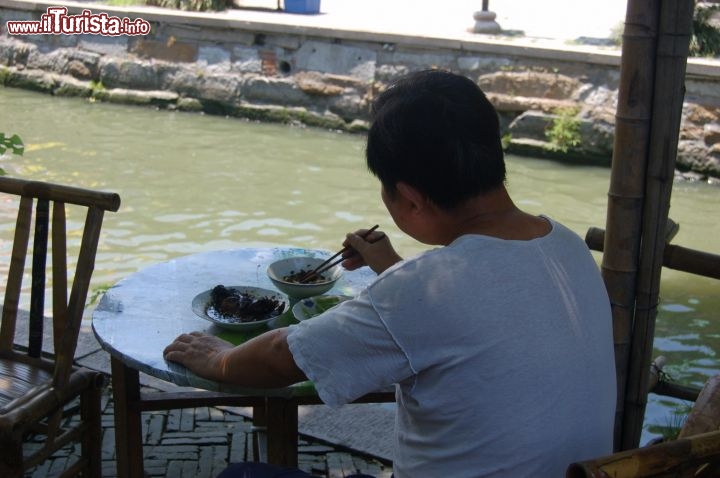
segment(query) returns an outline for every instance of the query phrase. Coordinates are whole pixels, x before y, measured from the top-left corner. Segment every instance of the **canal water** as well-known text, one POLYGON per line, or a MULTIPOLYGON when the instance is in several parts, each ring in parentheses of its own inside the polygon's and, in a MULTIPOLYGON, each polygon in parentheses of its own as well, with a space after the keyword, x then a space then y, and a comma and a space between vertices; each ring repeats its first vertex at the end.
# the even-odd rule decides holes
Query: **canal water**
MULTIPOLYGON (((254 123, 236 119, 95 103, 77 99, 56 98, 26 91, 0 87, 0 131, 20 134, 28 147, 23 157, 5 157, 0 164, 11 176, 56 182, 116 192, 123 198, 120 211, 106 216, 92 287, 99 291, 140 268, 181 255, 222 248, 284 245, 337 250, 348 231, 377 224, 388 233, 400 254, 409 256, 427 248, 395 229, 380 200, 378 182, 367 172, 363 161, 364 145, 362 136, 284 125, 254 123)), ((720 282, 664 269, 654 355, 667 355, 669 375, 680 383, 701 386, 707 378, 720 373, 720 316, 720 282)), ((532 213, 550 215, 583 236, 590 226, 604 227, 609 170, 601 167, 564 165, 558 162, 509 155, 508 160, 508 188, 519 206, 532 213)), ((674 244, 720 254, 720 187, 699 183, 678 183, 674 188, 670 216, 681 225, 674 244)), ((676 424, 686 405, 680 401, 651 395, 643 442, 658 435, 663 427, 676 424)), ((7 258, 13 225, 10 216, 11 205, 0 203, 0 255, 7 258)))

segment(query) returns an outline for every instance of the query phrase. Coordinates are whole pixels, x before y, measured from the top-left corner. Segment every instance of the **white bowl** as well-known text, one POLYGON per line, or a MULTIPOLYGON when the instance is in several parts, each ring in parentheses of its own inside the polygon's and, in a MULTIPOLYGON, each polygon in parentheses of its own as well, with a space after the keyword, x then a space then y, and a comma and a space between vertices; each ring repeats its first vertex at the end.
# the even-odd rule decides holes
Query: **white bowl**
POLYGON ((343 302, 353 298, 345 295, 322 295, 320 296, 310 297, 299 300, 292 308, 292 313, 296 320, 301 321, 310 319, 343 302))
POLYGON ((282 309, 277 313, 271 314, 264 318, 244 322, 224 316, 214 308, 212 298, 212 289, 203 292, 199 294, 192 300, 191 307, 195 314, 213 323, 219 327, 228 330, 244 332, 252 331, 269 326, 273 320, 289 309, 289 301, 275 291, 262 288, 242 286, 228 286, 228 289, 233 289, 239 293, 249 294, 256 297, 267 297, 276 300, 282 305, 282 309))
POLYGON ((300 299, 320 295, 331 289, 342 275, 342 268, 338 265, 320 274, 326 279, 320 282, 308 283, 304 284, 286 281, 284 278, 290 275, 295 274, 301 271, 311 271, 325 261, 325 258, 319 258, 304 256, 297 256, 279 260, 269 265, 267 269, 267 275, 276 287, 285 294, 294 299, 300 299))

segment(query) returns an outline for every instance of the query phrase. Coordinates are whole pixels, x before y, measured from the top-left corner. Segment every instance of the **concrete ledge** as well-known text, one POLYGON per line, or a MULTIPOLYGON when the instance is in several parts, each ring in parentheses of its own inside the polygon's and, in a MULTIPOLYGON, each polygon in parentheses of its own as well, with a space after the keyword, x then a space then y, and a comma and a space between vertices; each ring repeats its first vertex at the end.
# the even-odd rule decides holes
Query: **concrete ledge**
MULTIPOLYGON (((522 38, 512 38, 505 40, 500 36, 479 35, 468 32, 459 32, 452 36, 435 34, 431 32, 415 34, 399 33, 368 29, 354 29, 348 26, 328 24, 329 19, 322 16, 288 15, 283 12, 234 9, 221 12, 192 12, 144 6, 123 7, 86 2, 63 2, 70 14, 78 14, 87 9, 155 22, 184 23, 200 26, 279 34, 301 35, 355 41, 381 42, 426 48, 438 48, 490 54, 615 66, 620 66, 621 50, 604 47, 597 47, 522 38)), ((690 77, 720 79, 720 60, 692 58, 688 60, 687 72, 690 77)), ((57 6, 57 2, 37 0, 0 0, 0 7, 4 7, 43 13, 48 7, 57 6)))
MULTIPOLYGON (((555 59, 566 61, 578 61, 611 65, 619 65, 619 52, 587 47, 564 45, 562 49, 534 45, 519 39, 506 41, 467 33, 459 33, 454 37, 439 37, 431 33, 415 35, 371 30, 356 30, 340 25, 323 25, 328 20, 322 17, 290 15, 279 12, 264 12, 241 10, 202 13, 171 10, 154 7, 121 7, 91 3, 67 1, 63 3, 71 14, 80 14, 85 8, 155 22, 190 23, 194 25, 272 33, 314 36, 324 38, 336 38, 345 40, 383 42, 402 45, 441 48, 506 55, 525 56, 530 58, 555 59)), ((30 0, 0 0, 0 6, 37 12, 45 12, 48 7, 57 6, 57 2, 30 0)))

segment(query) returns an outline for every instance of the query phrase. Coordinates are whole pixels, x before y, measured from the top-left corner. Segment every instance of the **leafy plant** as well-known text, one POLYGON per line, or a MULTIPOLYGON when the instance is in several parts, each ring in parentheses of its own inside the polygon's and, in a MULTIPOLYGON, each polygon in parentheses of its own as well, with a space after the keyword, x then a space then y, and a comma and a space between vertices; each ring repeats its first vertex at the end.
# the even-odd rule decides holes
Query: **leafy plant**
MULTIPOLYGON (((16 133, 9 137, 4 133, 0 132, 0 156, 2 156, 8 151, 14 155, 22 155, 24 152, 24 145, 20 137, 16 133)), ((0 168, 0 177, 6 174, 5 170, 2 168, 0 168)))
POLYGON ((581 142, 581 135, 580 131, 581 121, 577 116, 578 110, 575 108, 564 108, 556 111, 555 116, 550 126, 546 131, 546 136, 553 150, 565 153, 571 148, 578 146, 581 142))
POLYGON ((714 5, 708 6, 697 4, 694 11, 693 24, 693 33, 690 44, 690 56, 699 56, 712 57, 720 55, 720 29, 712 23, 713 16, 720 11, 720 5, 714 5))

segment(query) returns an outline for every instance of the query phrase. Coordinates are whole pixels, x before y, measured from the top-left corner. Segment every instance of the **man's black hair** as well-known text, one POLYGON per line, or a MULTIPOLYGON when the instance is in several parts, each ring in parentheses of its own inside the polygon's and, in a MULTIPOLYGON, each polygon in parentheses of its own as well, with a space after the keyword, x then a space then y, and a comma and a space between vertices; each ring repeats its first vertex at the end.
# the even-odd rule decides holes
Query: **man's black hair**
POLYGON ((425 70, 407 75, 394 83, 377 98, 373 107, 373 117, 367 140, 366 156, 368 169, 380 180, 388 194, 393 195, 396 191, 395 185, 402 180, 424 193, 435 205, 445 209, 452 209, 473 197, 494 190, 504 183, 506 174, 497 113, 480 88, 467 77, 440 70, 425 70))

